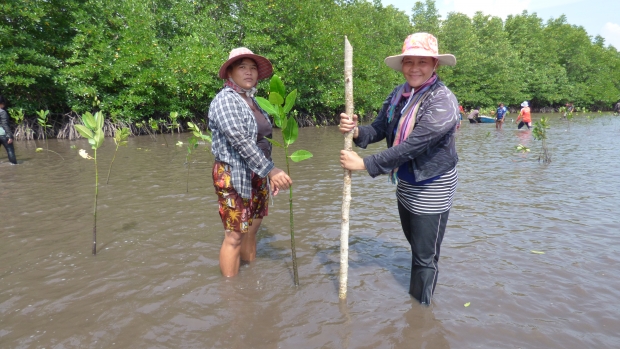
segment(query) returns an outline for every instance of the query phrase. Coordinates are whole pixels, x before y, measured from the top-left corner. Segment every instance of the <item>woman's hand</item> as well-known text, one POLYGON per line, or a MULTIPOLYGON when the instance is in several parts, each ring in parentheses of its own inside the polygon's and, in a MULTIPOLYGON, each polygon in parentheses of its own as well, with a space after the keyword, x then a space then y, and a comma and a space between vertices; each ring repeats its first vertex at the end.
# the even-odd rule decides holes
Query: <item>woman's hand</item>
POLYGON ((341 150, 340 155, 340 163, 342 167, 348 170, 366 170, 365 165, 362 158, 358 154, 353 151, 341 150))
POLYGON ((270 181, 272 185, 272 190, 275 186, 274 195, 280 190, 284 190, 289 188, 293 183, 291 179, 285 172, 280 169, 274 167, 268 174, 270 181))
POLYGON ((11 138, 9 138, 7 142, 7 144, 12 144, 13 143, 13 139, 11 138))
POLYGON ((341 113, 340 116, 339 131, 343 134, 345 134, 349 132, 354 129, 355 129, 354 133, 353 138, 357 138, 358 134, 357 125, 358 116, 354 114, 351 121, 350 119, 349 121, 349 115, 345 114, 346 113, 341 113))

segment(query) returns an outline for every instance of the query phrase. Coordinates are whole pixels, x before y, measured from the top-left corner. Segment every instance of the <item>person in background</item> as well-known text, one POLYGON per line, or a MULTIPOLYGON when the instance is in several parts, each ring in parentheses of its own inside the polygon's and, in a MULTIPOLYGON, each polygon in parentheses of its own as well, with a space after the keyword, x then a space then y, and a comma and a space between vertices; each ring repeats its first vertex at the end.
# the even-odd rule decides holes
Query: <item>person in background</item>
POLYGON ((480 107, 474 107, 474 109, 469 113, 468 117, 467 117, 470 123, 479 123, 479 113, 480 107))
POLYGON ((464 109, 461 104, 458 106, 459 110, 459 119, 458 123, 456 127, 458 129, 460 128, 464 113, 464 109))
POLYGON ((409 292, 420 303, 430 305, 437 281, 440 249, 458 179, 456 167, 458 160, 455 143, 455 132, 459 117, 458 102, 455 96, 440 80, 435 71, 438 65, 456 65, 456 58, 450 54, 438 54, 437 38, 428 33, 415 33, 406 38, 400 55, 386 57, 385 64, 403 74, 405 82, 394 89, 385 100, 379 113, 371 125, 357 126, 357 115, 352 115, 352 121, 347 114, 341 113, 339 129, 343 134, 352 131, 355 144, 362 148, 385 139, 389 148, 364 158, 352 151, 340 151, 340 163, 343 168, 354 171, 367 171, 372 178, 387 173, 393 184, 397 182, 396 193, 401 225, 412 252, 411 273, 409 292))
POLYGON ((518 125, 518 129, 520 129, 525 125, 529 130, 531 127, 531 114, 528 102, 524 101, 521 105, 522 108, 519 114, 519 115, 515 121, 515 123, 519 121, 520 121, 518 125))
POLYGON ((219 77, 225 81, 223 89, 215 96, 209 107, 209 127, 212 132, 212 152, 215 157, 212 175, 215 191, 218 197, 219 211, 225 232, 219 258, 221 273, 228 278, 239 273, 240 261, 251 262, 256 258, 256 235, 263 218, 268 212, 268 201, 270 188, 274 195, 292 185, 292 180, 285 172, 275 167, 271 157, 271 144, 265 139, 271 137, 272 129, 267 113, 260 108, 254 97, 258 81, 270 77, 273 71, 271 62, 265 58, 255 54, 247 48, 242 47, 231 50, 227 61, 220 68, 219 77))
POLYGON ((13 143, 14 139, 13 134, 10 128, 9 123, 9 114, 5 109, 8 103, 4 97, 0 95, 0 147, 3 146, 5 147, 8 157, 9 162, 13 164, 17 164, 13 143))
POLYGON ((496 123, 496 129, 500 129, 501 131, 504 122, 504 118, 507 112, 507 108, 505 107, 503 103, 500 103, 498 109, 497 107, 496 116, 496 120, 495 125, 496 123))

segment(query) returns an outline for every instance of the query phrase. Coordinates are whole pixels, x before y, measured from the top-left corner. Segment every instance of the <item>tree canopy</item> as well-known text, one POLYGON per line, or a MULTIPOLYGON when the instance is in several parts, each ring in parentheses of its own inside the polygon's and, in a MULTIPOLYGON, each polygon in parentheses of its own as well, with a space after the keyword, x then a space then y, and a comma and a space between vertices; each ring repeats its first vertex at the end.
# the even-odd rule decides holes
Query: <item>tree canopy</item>
MULTIPOLYGON (((354 47, 354 94, 356 107, 360 113, 376 112, 391 89, 403 81, 402 75, 383 64, 384 57, 400 53, 404 37, 416 31, 427 31, 437 35, 441 53, 449 52, 457 56, 457 66, 439 68, 439 74, 464 106, 507 104, 516 105, 527 99, 534 106, 558 106, 568 102, 591 108, 608 108, 620 98, 620 54, 600 36, 593 38, 581 27, 568 24, 564 15, 546 21, 528 12, 502 19, 477 13, 471 18, 461 13, 450 13, 444 20, 440 17, 433 0, 415 3, 410 17, 392 6, 383 6, 380 1, 348 0, 209 0, 5 0, 0 6, 0 93, 11 101, 12 107, 22 108, 31 116, 36 110, 49 109, 55 114, 101 110, 112 121, 132 122, 174 111, 185 117, 206 117, 209 104, 222 85, 216 73, 233 47, 245 46, 273 61, 275 74, 303 96, 295 107, 303 114, 333 116, 343 111, 343 43, 345 34, 354 47)), ((264 93, 268 86, 263 82, 258 86, 264 93)))

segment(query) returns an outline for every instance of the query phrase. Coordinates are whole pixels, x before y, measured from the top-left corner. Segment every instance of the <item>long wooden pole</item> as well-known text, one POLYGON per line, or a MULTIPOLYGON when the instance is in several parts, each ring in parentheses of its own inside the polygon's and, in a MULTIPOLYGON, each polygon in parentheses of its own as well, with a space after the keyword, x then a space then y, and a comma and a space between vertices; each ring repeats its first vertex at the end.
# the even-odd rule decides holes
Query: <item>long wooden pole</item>
MULTIPOLYGON (((348 274, 348 253, 349 231, 349 214, 351 198, 351 171, 344 169, 344 176, 343 194, 342 211, 341 233, 340 260, 340 276, 339 299, 346 299, 348 274)), ((344 59, 345 95, 345 112, 351 120, 354 112, 353 97, 353 78, 352 73, 353 65, 352 61, 353 49, 345 35, 344 59)), ((352 151, 353 130, 344 135, 344 150, 352 151)))

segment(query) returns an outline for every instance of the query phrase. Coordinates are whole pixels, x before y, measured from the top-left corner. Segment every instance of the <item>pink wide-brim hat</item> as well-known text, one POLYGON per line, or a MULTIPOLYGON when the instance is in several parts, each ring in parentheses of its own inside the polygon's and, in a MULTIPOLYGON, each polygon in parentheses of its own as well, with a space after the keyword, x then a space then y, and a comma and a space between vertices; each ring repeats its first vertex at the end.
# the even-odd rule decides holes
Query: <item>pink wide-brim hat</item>
POLYGON ((240 47, 234 49, 230 52, 228 60, 222 65, 219 71, 219 77, 224 80, 228 79, 227 69, 229 65, 236 61, 240 59, 246 58, 250 58, 254 60, 257 64, 258 76, 258 80, 262 80, 271 76, 273 72, 273 68, 271 62, 266 58, 262 56, 254 54, 252 51, 244 47, 240 47))
POLYGON ((400 55, 390 56, 383 61, 391 68, 398 71, 402 71, 402 61, 405 56, 413 56, 432 57, 438 59, 440 65, 445 65, 454 66, 456 63, 456 59, 454 55, 450 54, 438 54, 438 46, 437 39, 432 34, 420 32, 422 33, 415 33, 408 36, 405 40, 402 48, 402 52, 400 55))

